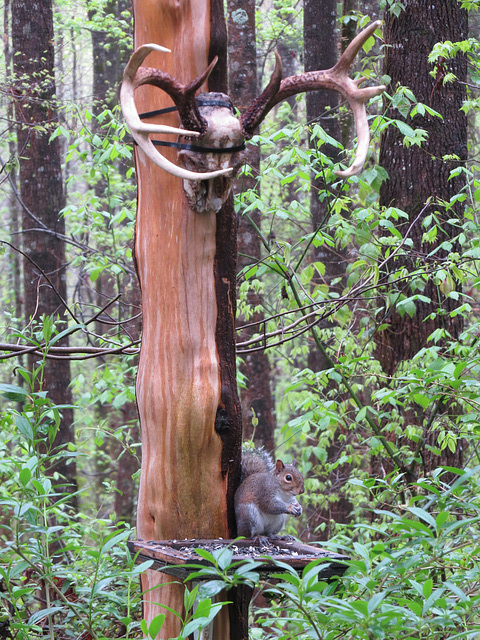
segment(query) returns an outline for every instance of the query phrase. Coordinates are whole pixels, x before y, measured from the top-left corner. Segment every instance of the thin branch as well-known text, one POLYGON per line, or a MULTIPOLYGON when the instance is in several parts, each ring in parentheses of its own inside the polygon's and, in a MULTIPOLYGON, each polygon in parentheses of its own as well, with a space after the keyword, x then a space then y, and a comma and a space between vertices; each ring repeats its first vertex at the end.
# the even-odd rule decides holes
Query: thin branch
MULTIPOLYGON (((26 347, 25 345, 20 344, 0 343, 0 351, 9 351, 7 355, 0 357, 3 360, 31 353, 35 355, 44 356, 48 359, 61 360, 80 360, 122 353, 128 355, 136 355, 140 350, 134 346, 141 343, 141 339, 124 345, 112 343, 118 345, 114 348, 90 347, 50 346, 44 342, 40 344, 26 347)), ((95 314, 90 319, 66 332, 65 336, 70 335, 80 330, 91 335, 96 335, 84 330, 87 325, 97 321, 98 317, 108 309, 113 304, 118 301, 121 296, 120 294, 110 300, 95 314)), ((105 341, 105 337, 101 338, 105 341)))
POLYGON ((27 348, 22 345, 6 343, 0 343, 0 351, 8 351, 9 353, 0 357, 1 361, 9 358, 31 353, 35 355, 44 356, 48 359, 59 360, 81 360, 117 354, 134 355, 138 354, 140 350, 134 346, 141 344, 141 340, 136 340, 125 345, 121 345, 116 348, 86 347, 59 347, 53 346, 49 348, 47 352, 41 348, 46 345, 37 345, 27 348))
MULTIPOLYGON (((311 332, 318 349, 319 349, 329 366, 333 369, 338 372, 347 391, 359 409, 361 410, 365 408, 365 419, 376 436, 383 446, 388 455, 400 471, 401 470, 411 481, 413 475, 412 471, 404 465, 398 454, 394 451, 390 442, 383 435, 380 428, 369 414, 368 407, 365 407, 355 392, 352 386, 341 369, 337 367, 322 343, 315 327, 312 327, 311 332)), ((289 283, 293 294, 297 303, 301 303, 292 278, 289 283)))
POLYGON ((60 294, 48 275, 29 255, 24 252, 14 245, 9 242, 4 240, 0 240, 0 243, 4 244, 8 246, 13 250, 17 252, 21 255, 33 265, 39 272, 40 276, 44 277, 53 290, 56 294, 67 312, 77 324, 80 324, 73 311, 69 307, 67 303, 61 294, 60 294))

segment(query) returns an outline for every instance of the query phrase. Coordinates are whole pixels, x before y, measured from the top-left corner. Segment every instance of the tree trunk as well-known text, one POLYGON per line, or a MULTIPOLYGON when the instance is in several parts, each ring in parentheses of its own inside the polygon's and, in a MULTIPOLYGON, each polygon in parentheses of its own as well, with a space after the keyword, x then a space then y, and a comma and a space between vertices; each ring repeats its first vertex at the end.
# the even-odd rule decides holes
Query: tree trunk
MULTIPOLYGON (((305 71, 332 68, 337 61, 338 53, 336 26, 337 12, 337 2, 333 0, 322 2, 318 0, 304 0, 304 59, 305 71)), ((324 509, 318 509, 308 517, 313 539, 329 539, 331 535, 331 522, 348 523, 353 506, 342 495, 342 488, 349 480, 349 469, 344 465, 336 469, 336 479, 331 476, 324 481, 332 484, 337 497, 324 509), (317 529, 322 522, 328 525, 322 530, 317 529)), ((341 127, 337 112, 339 97, 337 92, 325 90, 306 93, 306 110, 307 122, 311 124, 318 122, 330 137, 341 140, 341 127)), ((343 287, 342 281, 335 286, 331 284, 334 280, 345 276, 347 262, 341 250, 335 250, 325 244, 312 250, 312 260, 325 264, 325 273, 323 281, 340 294, 343 287)), ((319 229, 328 229, 329 205, 328 186, 321 176, 312 176, 311 184, 310 208, 313 232, 319 229), (318 197, 323 192, 324 198, 318 197)), ((308 367, 314 371, 322 371, 330 366, 312 341, 311 349, 308 355, 308 367)), ((333 464, 343 453, 349 439, 334 436, 331 445, 328 449, 328 463, 333 464)), ((335 161, 339 159, 338 150, 330 145, 322 145, 320 150, 335 161)), ((317 139, 310 138, 310 148, 317 148, 317 139)), ((325 321, 320 324, 321 329, 332 326, 331 322, 325 321)), ((321 171, 320 163, 317 172, 321 171)))
MULTIPOLYGON (((229 80, 229 96, 242 113, 257 95, 257 78, 255 20, 255 0, 228 0, 229 80)), ((274 448, 274 431, 275 427, 274 406, 271 388, 271 368, 266 352, 259 351, 243 356, 244 362, 240 368, 246 379, 247 388, 240 390, 243 410, 243 433, 246 440, 253 439, 258 446, 263 446, 271 452, 274 448), (259 424, 255 427, 252 421, 255 416, 259 424)), ((260 260, 261 254, 261 241, 253 226, 246 216, 240 216, 238 223, 238 262, 239 270, 260 260)), ((258 188, 256 177, 260 170, 260 147, 249 145, 248 150, 248 162, 253 171, 253 175, 243 177, 236 182, 236 193, 258 188)), ((254 291, 250 291, 247 299, 252 308, 262 304, 262 298, 254 291)), ((249 340, 258 330, 257 325, 242 330, 241 339, 249 340)), ((254 224, 259 227, 261 223, 259 210, 251 213, 254 224)), ((255 313, 248 322, 259 322, 264 318, 263 314, 255 313)), ((244 324, 244 318, 239 318, 239 324, 244 324)))
MULTIPOLYGON (((467 119, 460 109, 465 98, 466 60, 460 56, 448 63, 448 71, 452 71, 459 81, 443 85, 441 77, 432 78, 427 58, 435 43, 443 40, 458 41, 467 38, 467 15, 456 0, 441 0, 433 4, 418 0, 410 0, 398 18, 388 12, 385 16, 384 36, 387 44, 385 51, 385 74, 391 77, 392 93, 398 84, 410 87, 418 100, 430 106, 441 114, 444 118, 415 116, 413 126, 425 129, 428 133, 428 140, 420 146, 403 146, 403 137, 396 127, 389 127, 381 139, 380 164, 388 171, 389 179, 383 183, 380 194, 380 205, 400 208, 408 214, 408 220, 402 220, 398 227, 403 234, 411 226, 409 236, 413 242, 410 256, 397 260, 392 268, 414 269, 418 256, 430 253, 439 244, 456 235, 455 229, 445 221, 453 216, 462 217, 462 206, 457 204, 452 210, 444 211, 441 202, 450 200, 464 185, 464 175, 449 179, 450 172, 460 162, 443 160, 444 155, 455 154, 463 163, 467 156, 467 119), (435 244, 424 245, 422 220, 435 210, 443 217, 435 244), (432 203, 426 208, 428 197, 433 197, 432 203)), ((463 327, 461 314, 453 318, 448 315, 457 305, 452 298, 446 297, 430 276, 420 294, 431 299, 430 303, 416 301, 416 311, 412 317, 406 313, 402 316, 394 309, 380 321, 388 326, 377 338, 377 353, 386 374, 391 376, 403 361, 410 359, 426 346, 428 336, 436 329, 448 322, 447 328, 454 339, 458 337, 463 327), (447 315, 434 313, 440 306, 447 315)), ((461 466, 462 448, 458 446, 456 454, 448 453, 435 463, 461 466)), ((414 424, 422 424, 423 416, 415 414, 407 417, 414 424)), ((440 250, 434 255, 437 262, 448 256, 447 252, 440 250)), ((390 110, 387 117, 402 119, 401 113, 390 110)), ((434 462, 431 458, 426 464, 425 473, 430 471, 434 462)), ((410 288, 405 295, 413 293, 410 288)))
MULTIPOLYGON (((122 76, 124 66, 128 60, 129 54, 118 40, 110 34, 109 30, 92 29, 91 33, 93 56, 93 92, 94 100, 99 101, 103 106, 106 102, 110 109, 117 103, 119 84, 119 80, 122 76)), ((130 3, 126 0, 107 0, 101 10, 102 14, 116 18, 120 18, 121 14, 130 8, 130 3)), ((88 14, 91 21, 95 18, 98 10, 92 3, 89 7, 88 14)))
MULTIPOLYGON (((23 230, 26 258, 24 262, 24 310, 28 322, 32 317, 37 323, 44 316, 53 316, 59 330, 65 329, 66 317, 64 302, 67 297, 65 248, 61 237, 65 232, 64 218, 60 213, 65 205, 58 137, 53 142, 49 139, 58 121, 54 69, 54 45, 52 0, 40 0, 33 5, 29 0, 16 0, 12 5, 12 36, 15 85, 19 179, 23 210, 23 230)), ((71 404, 70 375, 70 364, 68 360, 47 360, 44 373, 44 387, 54 404, 71 404)), ((62 409, 62 418, 53 447, 64 446, 74 441, 73 409, 62 409)), ((58 461, 52 469, 63 475, 70 485, 69 492, 76 487, 76 466, 73 458, 58 461)), ((37 358, 29 358, 30 369, 37 358)), ((63 346, 68 345, 68 339, 63 338, 63 346)))
MULTIPOLYGON (((143 450, 137 521, 138 537, 145 540, 228 537, 236 532, 232 498, 240 477, 241 414, 236 391, 234 345, 236 243, 236 228, 231 199, 219 212, 197 213, 190 208, 183 191, 182 181, 158 168, 141 151, 137 151, 138 201, 136 256, 143 303, 143 337, 137 382, 137 399, 141 425, 143 450)), ((188 83, 202 72, 214 55, 219 54, 219 64, 207 83, 209 90, 226 89, 226 43, 221 0, 172 3, 167 0, 152 3, 134 0, 135 46, 153 41, 171 49, 172 53, 152 53, 145 63, 166 71, 183 83, 188 83)), ((176 583, 144 593, 144 615, 147 621, 165 610, 154 603, 160 602, 182 613, 184 588, 176 583)), ((152 87, 139 87, 136 100, 139 113, 172 105, 165 94, 152 87)), ((215 620, 213 639, 229 638, 229 622, 225 608, 215 620)), ((146 590, 173 580, 159 573, 149 570, 142 578, 142 587, 146 590)), ((169 614, 162 632, 163 637, 176 637, 180 630, 178 620, 169 614)), ((179 126, 178 115, 170 114, 156 121, 179 126)), ((176 160, 176 152, 165 152, 169 159, 176 160)))
MULTIPOLYGON (((21 250, 22 246, 20 233, 20 224, 21 212, 17 195, 18 183, 17 168, 13 166, 7 175, 11 186, 8 197, 8 209, 10 213, 10 220, 9 220, 11 243, 21 250)), ((14 306, 15 328, 20 331, 23 304, 21 262, 20 255, 17 250, 13 248, 8 250, 10 254, 9 263, 11 272, 10 276, 15 297, 14 306)), ((4 4, 4 40, 5 74, 6 85, 11 85, 13 72, 12 63, 13 54, 10 41, 11 21, 11 11, 10 0, 6 0, 4 4)), ((14 122, 15 101, 9 98, 7 108, 9 122, 14 122)), ((13 159, 16 155, 16 141, 9 137, 8 146, 9 157, 13 159)), ((19 362, 23 362, 24 358, 20 357, 19 362)))
MULTIPOLYGON (((106 109, 112 109, 118 102, 118 94, 124 68, 131 53, 124 44, 106 30, 92 29, 93 73, 93 113, 97 116, 106 109)), ((105 453, 96 456, 96 467, 99 483, 103 482, 103 471, 121 456, 120 463, 116 465, 116 485, 118 490, 115 494, 114 508, 117 519, 135 524, 135 484, 131 478, 138 470, 138 458, 124 450, 126 443, 113 438, 103 445, 109 458, 105 465, 105 453)), ((97 305, 100 309, 109 300, 122 292, 122 297, 118 304, 119 308, 118 319, 125 322, 132 309, 141 307, 141 296, 138 281, 135 277, 128 274, 113 275, 108 269, 101 273, 96 282, 97 305)), ((116 413, 110 411, 109 405, 97 405, 96 410, 100 421, 107 419, 112 430, 116 429, 122 424, 130 424, 129 437, 138 442, 140 436, 137 418, 137 408, 133 401, 123 406, 119 417, 121 424, 115 421, 116 413)), ((130 8, 130 3, 125 0, 109 0, 102 8, 98 17, 100 25, 103 14, 112 18, 120 18, 123 12, 130 8)), ((104 177, 97 180, 94 187, 96 197, 108 211, 113 206, 108 180, 104 177)), ((133 341, 139 339, 141 332, 141 316, 135 321, 128 324, 128 332, 133 341)), ((105 325, 99 320, 96 324, 97 335, 104 335, 105 325)), ((92 22, 97 16, 98 8, 90 7, 88 13, 92 22)), ((91 125, 102 135, 102 125, 94 118, 91 125)), ((119 170, 125 165, 123 161, 119 166, 119 170)))
MULTIPOLYGON (((336 30, 336 0, 324 2, 317 0, 304 0, 304 60, 305 72, 320 69, 327 69, 334 66, 338 56, 336 30)), ((340 140, 341 132, 336 110, 339 102, 337 92, 324 90, 306 93, 306 115, 308 124, 319 123, 329 136, 340 140)), ((321 176, 312 176, 311 183, 310 208, 313 231, 327 226, 329 214, 327 197, 320 199, 319 194, 328 187, 321 176)), ((325 279, 328 284, 336 278, 345 274, 346 262, 340 253, 323 244, 322 246, 313 249, 313 260, 326 264, 325 279)), ((315 371, 320 371, 328 367, 319 351, 313 345, 308 357, 308 366, 315 371)), ((339 153, 334 147, 323 145, 321 151, 336 161, 339 153)), ((317 149, 317 138, 310 138, 309 143, 311 148, 317 149)), ((315 171, 321 172, 320 164, 315 171)))

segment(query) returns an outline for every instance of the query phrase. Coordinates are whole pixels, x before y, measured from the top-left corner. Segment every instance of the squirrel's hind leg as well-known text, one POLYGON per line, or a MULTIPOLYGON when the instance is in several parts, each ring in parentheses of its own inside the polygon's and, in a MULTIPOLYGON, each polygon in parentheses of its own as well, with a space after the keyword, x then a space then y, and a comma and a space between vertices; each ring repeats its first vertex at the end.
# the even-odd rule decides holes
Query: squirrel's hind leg
POLYGON ((237 535, 248 538, 252 538, 256 537, 263 532, 263 520, 260 512, 256 505, 252 502, 237 505, 236 509, 237 535))

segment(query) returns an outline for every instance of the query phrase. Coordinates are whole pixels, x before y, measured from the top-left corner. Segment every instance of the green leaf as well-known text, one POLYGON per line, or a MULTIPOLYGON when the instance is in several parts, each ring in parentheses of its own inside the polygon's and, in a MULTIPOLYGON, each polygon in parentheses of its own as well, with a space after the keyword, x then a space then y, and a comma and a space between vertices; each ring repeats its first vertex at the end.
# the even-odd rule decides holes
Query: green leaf
POLYGON ((28 623, 32 625, 46 617, 54 614, 58 612, 62 611, 62 607, 54 606, 52 607, 46 608, 36 612, 29 617, 28 623))
POLYGON ((213 564, 217 564, 214 557, 211 553, 204 549, 200 548, 195 548, 195 552, 200 556, 213 564))
POLYGON ((148 628, 148 632, 151 637, 155 640, 160 631, 163 626, 165 620, 166 614, 162 613, 153 618, 148 628))
POLYGON ((115 579, 114 576, 110 576, 101 580, 97 583, 95 584, 93 589, 92 590, 92 596, 95 596, 104 591, 105 587, 106 587, 115 579))
POLYGON ((427 396, 423 394, 419 393, 415 393, 413 396, 414 401, 418 404, 424 409, 428 408, 428 407, 431 403, 431 399, 427 396))
POLYGON ((203 617, 208 617, 210 613, 212 605, 210 598, 205 598, 207 599, 202 600, 199 602, 195 611, 194 617, 196 618, 203 617))
POLYGON ((20 402, 24 401, 28 395, 27 391, 21 387, 15 385, 7 384, 0 384, 0 392, 6 399, 11 400, 16 402, 20 402))
POLYGON ((427 599, 431 595, 433 588, 433 581, 430 577, 430 579, 426 580, 424 584, 423 585, 423 597, 427 599))
POLYGON ((50 340, 49 345, 53 345, 54 344, 65 336, 70 334, 77 330, 84 328, 86 326, 83 324, 75 323, 67 328, 56 335, 50 340))
POLYGON ((363 50, 368 54, 369 52, 375 44, 375 39, 372 35, 371 37, 369 37, 363 45, 363 50))
POLYGON ((419 602, 411 600, 406 602, 406 606, 417 616, 420 617, 422 614, 422 607, 419 602))
POLYGON ((458 379, 463 371, 467 366, 467 362, 461 362, 455 367, 454 374, 454 378, 457 379, 458 379))
POLYGON ((32 480, 32 484, 37 491, 38 494, 40 495, 44 495, 45 493, 43 485, 38 481, 38 480, 34 479, 32 480))
POLYGON ((193 607, 193 605, 198 594, 199 587, 198 583, 192 590, 187 590, 189 589, 185 588, 184 597, 184 605, 186 612, 190 611, 193 607))
POLYGON ((225 569, 231 564, 233 556, 233 551, 229 549, 222 549, 219 554, 218 552, 217 560, 219 568, 223 570, 225 569))
POLYGON ((29 420, 25 416, 21 415, 17 415, 15 422, 18 430, 23 436, 29 440, 33 439, 33 429, 31 424, 29 420))
POLYGON ((104 553, 113 547, 119 542, 124 539, 129 538, 128 537, 130 533, 127 529, 111 537, 103 544, 102 548, 102 552, 104 553))
POLYGON ((387 594, 385 591, 383 591, 373 595, 371 599, 368 602, 368 612, 370 615, 376 610, 387 594))
POLYGON ((211 580, 201 583, 200 586, 199 593, 202 598, 211 598, 218 594, 221 590, 225 588, 225 584, 223 580, 211 580))
POLYGON ((198 618, 195 613, 195 618, 188 623, 182 630, 182 634, 184 637, 188 636, 198 629, 203 628, 209 624, 217 614, 225 603, 216 603, 213 605, 211 605, 208 616, 199 616, 198 618))
POLYGON ((26 486, 27 485, 31 478, 31 472, 29 468, 25 467, 21 469, 19 476, 20 483, 24 486, 26 486))
POLYGON ((445 511, 438 513, 436 517, 436 526, 437 530, 440 530, 447 521, 449 517, 449 513, 445 511))
POLYGON ((432 515, 423 509, 416 507, 409 507, 408 510, 414 515, 425 522, 427 522, 431 527, 436 528, 436 524, 435 520, 432 515))

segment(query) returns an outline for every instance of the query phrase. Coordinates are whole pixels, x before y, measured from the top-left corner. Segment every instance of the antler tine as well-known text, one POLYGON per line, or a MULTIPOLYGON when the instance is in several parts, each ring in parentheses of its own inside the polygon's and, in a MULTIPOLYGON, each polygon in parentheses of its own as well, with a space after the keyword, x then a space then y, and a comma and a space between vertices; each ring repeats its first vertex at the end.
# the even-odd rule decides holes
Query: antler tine
POLYGON ((334 65, 333 70, 337 69, 338 71, 343 70, 346 72, 352 64, 357 54, 370 36, 381 26, 382 22, 378 19, 369 25, 358 34, 355 37, 348 45, 335 65, 334 65))
POLYGON ((147 84, 155 86, 166 92, 172 99, 176 106, 181 119, 182 125, 186 128, 196 131, 203 135, 207 128, 207 124, 200 114, 195 98, 196 92, 204 82, 208 79, 218 60, 216 56, 201 75, 187 85, 183 85, 167 73, 151 67, 143 67, 138 69, 135 78, 135 87, 147 84))
MULTIPOLYGON (((338 91, 343 97, 347 99, 352 109, 357 130, 358 145, 354 161, 347 170, 334 172, 339 176, 345 178, 358 174, 361 170, 367 157, 369 142, 369 131, 365 103, 370 98, 380 94, 386 89, 385 85, 360 89, 359 86, 366 78, 361 78, 354 80, 348 76, 348 71, 356 55, 365 42, 382 23, 377 21, 367 27, 355 37, 346 49, 335 66, 327 70, 308 72, 283 79, 274 95, 269 95, 268 101, 260 111, 256 106, 259 97, 253 102, 242 118, 246 137, 252 136, 254 130, 276 104, 298 93, 326 88, 338 91)), ((268 86, 263 95, 267 93, 268 86)))
MULTIPOLYGON (((190 180, 206 180, 232 172, 231 168, 205 173, 192 172, 176 165, 165 158, 155 147, 149 137, 150 133, 170 133, 188 136, 199 136, 200 132, 187 130, 169 126, 144 123, 140 120, 134 100, 134 94, 136 87, 149 82, 149 71, 157 71, 153 69, 142 71, 137 77, 137 72, 144 59, 153 51, 169 52, 170 50, 155 44, 147 44, 138 48, 131 57, 124 71, 124 77, 120 93, 120 101, 125 119, 134 139, 147 156, 158 166, 177 177, 190 180)), ((174 93, 186 89, 167 74, 162 74, 162 80, 174 93)), ((214 67, 213 62, 202 75, 193 82, 195 83, 214 67)), ((191 91, 191 82, 186 88, 191 91)))
POLYGON ((357 148, 353 162, 348 169, 335 171, 336 175, 345 179, 361 172, 367 157, 370 138, 370 134, 365 104, 369 99, 382 93, 386 88, 385 84, 361 89, 359 85, 367 79, 363 77, 353 80, 348 75, 348 71, 362 46, 381 24, 381 21, 375 21, 359 33, 349 44, 336 64, 331 71, 332 78, 338 81, 338 90, 348 101, 353 113, 357 134, 357 148))
POLYGON ((277 103, 276 97, 278 94, 282 80, 282 61, 278 51, 275 50, 275 67, 270 79, 269 83, 260 96, 254 100, 241 117, 242 126, 246 139, 250 139, 255 129, 264 119, 273 106, 277 103))

